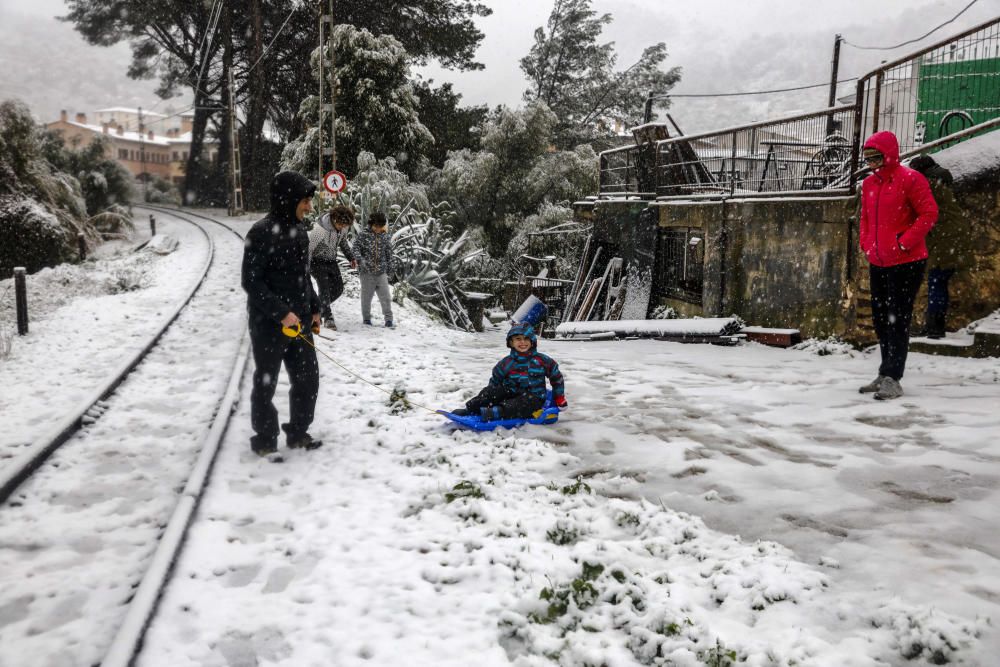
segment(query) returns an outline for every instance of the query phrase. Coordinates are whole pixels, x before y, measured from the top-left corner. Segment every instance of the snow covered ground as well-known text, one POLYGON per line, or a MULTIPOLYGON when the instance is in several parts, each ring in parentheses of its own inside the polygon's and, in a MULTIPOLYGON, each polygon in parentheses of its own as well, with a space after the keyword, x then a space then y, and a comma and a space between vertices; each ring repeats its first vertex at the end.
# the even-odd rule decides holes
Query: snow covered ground
MULTIPOLYGON (((340 329, 318 347, 380 388, 372 387, 321 357, 322 385, 313 432, 328 444, 313 452, 291 452, 284 464, 269 464, 249 454, 248 383, 183 555, 146 640, 140 666, 345 665, 790 665, 833 666, 957 664, 991 666, 1000 646, 995 628, 1000 600, 1000 539, 994 523, 1000 462, 1000 363, 912 355, 902 400, 878 404, 855 390, 873 377, 877 363, 871 354, 779 350, 752 344, 724 347, 644 341, 614 342, 541 341, 566 374, 570 408, 557 424, 486 434, 458 431, 422 407, 456 407, 482 385, 503 349, 503 329, 473 335, 444 329, 410 306, 398 312, 396 330, 361 325, 354 277, 335 309, 340 329), (392 389, 405 390, 413 409, 389 401, 392 389)), ((0 646, 0 665, 66 665, 47 655, 27 663, 0 646)), ((15 611, 0 585, 0 638, 15 611)), ((284 376, 276 404, 287 415, 284 376)), ((66 354, 62 374, 72 375, 74 359, 66 354)), ((244 303, 237 293, 230 306, 238 312, 244 303)), ((100 561, 100 551, 76 558, 100 561)))

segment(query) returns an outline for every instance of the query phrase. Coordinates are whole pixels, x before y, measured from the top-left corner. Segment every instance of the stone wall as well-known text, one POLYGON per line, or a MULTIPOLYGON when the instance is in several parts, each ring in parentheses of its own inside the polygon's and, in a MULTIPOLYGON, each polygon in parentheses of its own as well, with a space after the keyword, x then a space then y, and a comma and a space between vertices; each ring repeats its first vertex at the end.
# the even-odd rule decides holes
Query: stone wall
MULTIPOLYGON (((702 305, 654 296, 651 306, 670 305, 683 316, 741 316, 749 325, 800 329, 804 338, 836 335, 861 344, 874 341, 870 309, 867 262, 857 246, 857 197, 741 199, 718 201, 601 201, 590 216, 590 206, 579 206, 576 217, 595 223, 595 239, 616 249, 647 204, 656 210, 659 227, 700 227, 705 243, 704 283, 702 305)), ((956 199, 969 222, 969 233, 977 239, 974 268, 956 274, 951 283, 952 304, 947 325, 953 330, 1000 308, 1000 194, 995 184, 977 182, 974 188, 956 186, 956 199)), ((927 290, 924 283, 914 310, 915 327, 923 324, 927 290)))

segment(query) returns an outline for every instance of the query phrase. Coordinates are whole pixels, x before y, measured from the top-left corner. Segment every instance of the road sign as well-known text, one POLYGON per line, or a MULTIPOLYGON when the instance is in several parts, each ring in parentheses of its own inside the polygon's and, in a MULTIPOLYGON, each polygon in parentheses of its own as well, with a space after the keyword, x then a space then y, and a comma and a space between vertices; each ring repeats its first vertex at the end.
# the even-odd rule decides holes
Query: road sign
POLYGON ((346 176, 341 172, 333 170, 326 173, 323 178, 323 184, 325 189, 332 194, 340 193, 346 187, 347 181, 346 176))

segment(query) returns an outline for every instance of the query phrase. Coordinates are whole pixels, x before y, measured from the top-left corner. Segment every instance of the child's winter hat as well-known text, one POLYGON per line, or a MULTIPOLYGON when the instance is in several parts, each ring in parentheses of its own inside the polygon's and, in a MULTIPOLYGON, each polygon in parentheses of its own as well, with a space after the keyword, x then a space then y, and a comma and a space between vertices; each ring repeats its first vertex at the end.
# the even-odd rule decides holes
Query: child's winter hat
POLYGON ((523 335, 530 339, 532 350, 537 349, 537 338, 533 328, 530 324, 518 323, 511 327, 507 334, 506 339, 507 347, 511 347, 511 338, 516 335, 523 335))

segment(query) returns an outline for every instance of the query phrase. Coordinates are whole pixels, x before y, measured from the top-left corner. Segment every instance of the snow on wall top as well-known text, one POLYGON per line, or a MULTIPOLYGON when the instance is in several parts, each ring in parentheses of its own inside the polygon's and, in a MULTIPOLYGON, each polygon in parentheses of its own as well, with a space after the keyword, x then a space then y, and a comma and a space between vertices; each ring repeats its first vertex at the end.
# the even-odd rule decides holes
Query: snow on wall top
POLYGON ((961 180, 978 175, 989 170, 1000 169, 1000 131, 994 131, 984 135, 968 140, 934 154, 934 158, 937 163, 950 171, 955 180, 961 180))

